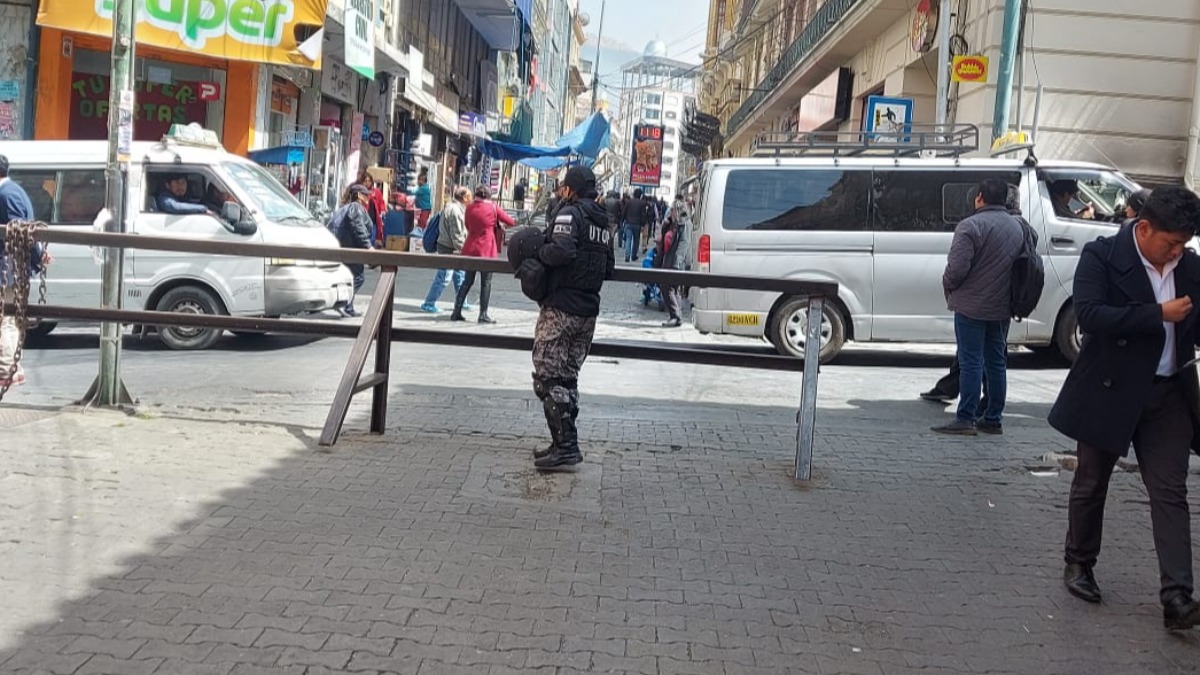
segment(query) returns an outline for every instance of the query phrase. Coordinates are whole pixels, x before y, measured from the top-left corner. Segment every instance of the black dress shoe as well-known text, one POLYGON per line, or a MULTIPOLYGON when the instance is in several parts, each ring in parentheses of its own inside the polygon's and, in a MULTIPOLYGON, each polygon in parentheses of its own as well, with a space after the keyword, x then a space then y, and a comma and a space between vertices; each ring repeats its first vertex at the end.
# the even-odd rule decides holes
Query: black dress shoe
POLYGON ((947 403, 957 398, 957 394, 947 394, 936 389, 935 389, 919 394, 920 398, 927 401, 942 403, 947 403))
POLYGON ((1164 604, 1163 609, 1164 625, 1167 630, 1186 630, 1200 625, 1200 604, 1193 600, 1189 595, 1181 594, 1164 604))
POLYGON ((495 324, 496 322, 495 320, 486 315, 480 315, 477 320, 479 324, 495 324))
POLYGON ((1091 603, 1100 603, 1102 598, 1091 567, 1078 564, 1068 564, 1064 571, 1063 578, 1064 584, 1069 593, 1081 599, 1091 603))
POLYGON ((931 427, 931 430, 940 434, 966 436, 975 436, 977 432, 975 423, 973 422, 956 419, 945 425, 931 427))
POLYGON ((459 310, 452 313, 450 320, 452 321, 465 321, 465 319, 459 310))

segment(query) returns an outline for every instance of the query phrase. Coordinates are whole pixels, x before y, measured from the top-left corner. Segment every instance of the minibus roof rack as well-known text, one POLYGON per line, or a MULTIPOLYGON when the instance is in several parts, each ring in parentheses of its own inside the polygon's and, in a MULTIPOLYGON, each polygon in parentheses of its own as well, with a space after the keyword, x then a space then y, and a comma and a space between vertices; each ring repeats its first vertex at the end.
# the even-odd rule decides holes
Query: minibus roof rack
POLYGON ((913 123, 898 131, 860 131, 762 132, 752 146, 752 156, 763 157, 811 156, 816 157, 958 157, 978 150, 980 129, 974 124, 919 124, 913 123))

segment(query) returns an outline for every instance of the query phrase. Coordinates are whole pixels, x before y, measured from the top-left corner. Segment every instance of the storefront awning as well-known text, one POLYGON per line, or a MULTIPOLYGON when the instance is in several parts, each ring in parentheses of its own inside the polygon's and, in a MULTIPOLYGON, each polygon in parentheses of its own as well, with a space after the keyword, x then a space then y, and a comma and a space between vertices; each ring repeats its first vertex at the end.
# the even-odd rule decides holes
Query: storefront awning
POLYGON ((480 146, 484 154, 495 159, 506 161, 518 161, 537 158, 558 157, 566 157, 571 153, 571 149, 566 147, 542 147, 508 143, 499 141, 483 140, 480 146))

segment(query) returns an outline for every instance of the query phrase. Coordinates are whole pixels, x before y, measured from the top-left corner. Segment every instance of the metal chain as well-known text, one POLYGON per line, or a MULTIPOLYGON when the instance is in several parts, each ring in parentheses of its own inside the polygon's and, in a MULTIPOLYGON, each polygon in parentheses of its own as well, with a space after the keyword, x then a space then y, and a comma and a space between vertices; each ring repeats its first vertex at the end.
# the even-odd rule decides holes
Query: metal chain
MULTIPOLYGON (((0 372, 0 403, 11 387, 22 357, 28 318, 27 310, 31 283, 30 275, 36 246, 35 233, 37 229, 46 227, 46 223, 29 221, 13 221, 7 224, 4 242, 4 255, 0 263, 0 325, 8 318, 12 318, 18 331, 18 341, 13 357, 13 363, 7 372, 0 372), (6 316, 4 304, 10 297, 15 310, 11 317, 6 316)), ((46 304, 46 266, 37 260, 40 271, 39 304, 46 304)))

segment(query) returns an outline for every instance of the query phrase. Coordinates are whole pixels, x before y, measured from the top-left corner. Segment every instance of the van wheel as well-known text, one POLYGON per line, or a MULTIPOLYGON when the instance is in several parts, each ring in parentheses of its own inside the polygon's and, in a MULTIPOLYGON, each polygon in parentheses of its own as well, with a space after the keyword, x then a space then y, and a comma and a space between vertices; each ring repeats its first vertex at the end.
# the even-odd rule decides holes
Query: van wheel
MULTIPOLYGON (((217 315, 225 313, 218 299, 205 289, 192 286, 185 286, 170 290, 161 298, 156 307, 157 311, 161 311, 207 315, 217 315)), ((169 348, 177 350, 199 350, 211 347, 220 337, 223 331, 219 329, 209 329, 175 326, 159 326, 157 330, 159 337, 169 348)))
POLYGON ((1082 334, 1079 330, 1076 313, 1072 302, 1061 312, 1055 328, 1055 345, 1060 354, 1069 362, 1073 364, 1078 357, 1081 348, 1082 334))
MULTIPOLYGON (((773 315, 768 326, 768 337, 781 355, 804 359, 805 355, 808 321, 808 298, 794 298, 785 302, 773 315)), ((834 304, 827 301, 823 313, 819 359, 821 363, 827 363, 839 354, 845 342, 845 320, 839 308, 834 304)))

